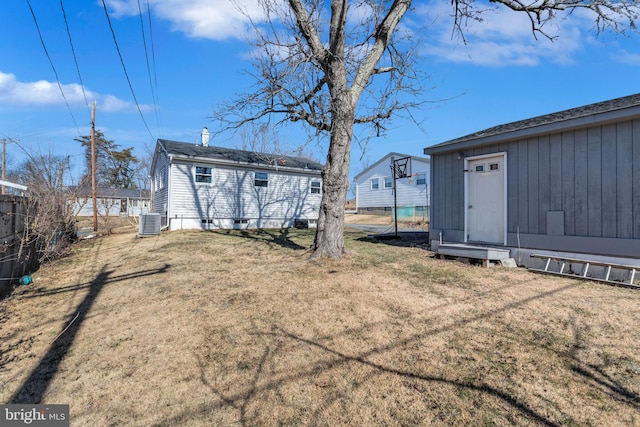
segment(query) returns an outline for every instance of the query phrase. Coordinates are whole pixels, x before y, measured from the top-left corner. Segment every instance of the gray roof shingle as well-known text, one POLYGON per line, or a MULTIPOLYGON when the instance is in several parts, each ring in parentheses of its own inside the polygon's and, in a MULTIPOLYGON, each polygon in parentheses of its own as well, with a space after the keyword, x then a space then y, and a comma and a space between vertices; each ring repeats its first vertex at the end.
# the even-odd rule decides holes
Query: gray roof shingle
POLYGON ((197 158, 227 161, 249 164, 254 164, 267 166, 271 166, 275 165, 292 168, 315 170, 321 170, 323 166, 317 162, 306 158, 285 156, 234 149, 212 146, 204 146, 190 143, 161 139, 157 140, 170 155, 175 155, 190 158, 197 158))

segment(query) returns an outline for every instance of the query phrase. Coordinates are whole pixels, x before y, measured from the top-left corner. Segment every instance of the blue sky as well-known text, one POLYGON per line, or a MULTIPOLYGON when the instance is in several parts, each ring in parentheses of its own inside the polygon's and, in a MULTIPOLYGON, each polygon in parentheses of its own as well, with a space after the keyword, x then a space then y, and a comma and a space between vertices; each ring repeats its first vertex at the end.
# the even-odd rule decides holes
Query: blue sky
MULTIPOLYGON (((253 80, 247 75, 250 47, 245 43, 246 20, 227 0, 106 0, 112 27, 140 110, 135 103, 109 27, 102 0, 62 0, 80 74, 78 75, 59 0, 16 0, 4 2, 0 14, 0 137, 20 140, 8 146, 10 166, 16 167, 25 156, 19 147, 31 153, 48 152, 70 156, 75 176, 84 168, 81 148, 74 138, 90 133, 91 112, 84 99, 97 100, 96 127, 122 147, 133 147, 140 158, 152 150, 157 137, 197 143, 203 126, 213 127, 210 117, 216 104, 233 98, 235 94, 250 91, 253 80), (36 16, 43 40, 57 74, 57 79, 41 43, 28 3, 36 16), (142 26, 137 3, 143 7, 142 26), (151 31, 146 6, 150 5, 151 31), (61 97, 58 80, 67 100, 61 97)), ((467 45, 452 33, 451 4, 446 2, 414 2, 414 9, 403 21, 406 30, 419 32, 421 58, 418 64, 422 73, 429 76, 423 98, 434 102, 413 113, 422 126, 402 118, 394 121, 385 137, 370 140, 364 153, 356 143, 352 152, 351 177, 392 150, 420 156, 424 147, 499 124, 640 92, 640 37, 593 33, 593 20, 579 12, 547 29, 559 38, 553 43, 543 38, 535 39, 525 18, 509 12, 489 12, 467 32, 467 45)), ((293 146, 301 139, 293 127, 287 132, 278 133, 282 144, 293 146)), ((238 148, 241 143, 230 136, 213 139, 211 144, 238 148)), ((254 0, 242 0, 256 20, 261 18, 254 0)), ((311 152, 324 162, 324 147, 311 147, 311 152)))

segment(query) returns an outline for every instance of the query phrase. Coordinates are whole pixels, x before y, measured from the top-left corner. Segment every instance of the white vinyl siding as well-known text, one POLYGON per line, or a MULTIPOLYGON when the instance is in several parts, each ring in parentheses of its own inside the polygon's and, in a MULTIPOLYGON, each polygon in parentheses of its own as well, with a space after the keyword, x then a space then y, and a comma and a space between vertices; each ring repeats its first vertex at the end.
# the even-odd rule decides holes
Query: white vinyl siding
POLYGON ((153 192, 151 212, 158 213, 162 215, 166 214, 168 204, 169 182, 168 183, 169 175, 169 161, 166 155, 164 153, 158 155, 156 165, 154 169, 154 175, 152 176, 154 192, 153 192))
POLYGON ((299 174, 274 170, 266 172, 215 165, 212 175, 213 185, 195 185, 192 178, 194 165, 186 163, 174 163, 171 167, 171 187, 170 226, 172 230, 191 228, 271 228, 292 226, 295 219, 317 220, 321 196, 309 190, 313 181, 320 182, 319 173, 299 174))
MULTIPOLYGON (((356 177, 355 181, 357 198, 356 202, 358 209, 374 208, 389 208, 394 206, 393 191, 384 191, 373 189, 372 182, 376 181, 385 185, 385 180, 390 178, 390 156, 388 155, 356 177)), ((430 172, 430 165, 428 159, 420 159, 412 157, 412 177, 399 179, 396 180, 397 196, 397 200, 398 206, 429 206, 428 191, 428 179, 430 172), (417 183, 422 181, 422 185, 417 183)), ((396 154, 396 159, 404 156, 396 154)))

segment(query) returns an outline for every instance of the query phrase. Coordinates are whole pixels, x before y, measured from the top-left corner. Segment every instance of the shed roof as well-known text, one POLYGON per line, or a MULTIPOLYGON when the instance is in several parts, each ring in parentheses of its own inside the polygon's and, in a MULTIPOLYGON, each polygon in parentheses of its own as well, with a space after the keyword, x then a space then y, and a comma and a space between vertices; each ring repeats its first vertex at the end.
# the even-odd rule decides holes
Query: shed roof
POLYGON ((587 105, 558 112, 500 125, 428 147, 424 149, 424 154, 434 154, 468 147, 504 142, 509 139, 521 138, 552 131, 559 131, 571 128, 583 127, 598 122, 604 123, 625 118, 640 117, 640 93, 632 95, 587 105))
POLYGON ((185 158, 209 160, 213 161, 232 162, 243 164, 254 164, 268 166, 276 166, 308 170, 321 170, 323 166, 319 163, 312 160, 300 157, 294 157, 234 149, 212 146, 206 146, 190 143, 162 139, 158 139, 158 144, 162 145, 168 154, 185 158))

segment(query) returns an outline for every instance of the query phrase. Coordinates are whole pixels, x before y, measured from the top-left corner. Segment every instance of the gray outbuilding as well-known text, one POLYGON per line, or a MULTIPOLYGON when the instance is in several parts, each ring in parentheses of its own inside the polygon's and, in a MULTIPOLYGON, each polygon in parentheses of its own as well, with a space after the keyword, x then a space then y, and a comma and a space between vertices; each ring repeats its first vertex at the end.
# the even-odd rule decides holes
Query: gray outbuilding
POLYGON ((583 257, 593 255, 640 260, 640 94, 636 94, 498 126, 425 148, 423 153, 431 156, 431 246, 434 251, 444 242, 500 247, 511 250, 511 255, 521 264, 527 264, 527 258, 520 254, 523 250, 559 252, 583 257))

